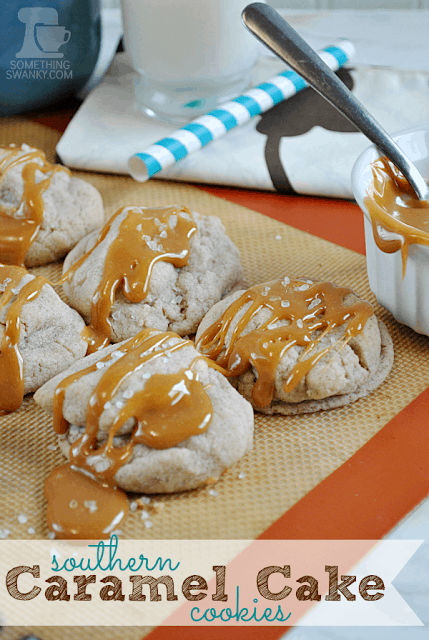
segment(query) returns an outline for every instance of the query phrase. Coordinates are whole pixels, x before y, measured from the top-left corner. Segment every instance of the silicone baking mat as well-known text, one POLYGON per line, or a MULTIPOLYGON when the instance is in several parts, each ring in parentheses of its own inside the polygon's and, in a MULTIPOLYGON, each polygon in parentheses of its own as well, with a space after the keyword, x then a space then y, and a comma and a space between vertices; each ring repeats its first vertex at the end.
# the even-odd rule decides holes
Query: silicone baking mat
MULTIPOLYGON (((288 417, 255 415, 255 439, 253 451, 237 465, 225 473, 215 486, 169 496, 155 496, 148 507, 152 528, 146 528, 137 510, 121 528, 123 538, 184 539, 218 538, 252 539, 261 535, 282 515, 344 463, 429 386, 428 339, 396 323, 386 311, 377 305, 368 287, 364 256, 187 185, 153 181, 141 185, 126 177, 74 172, 95 185, 103 195, 107 217, 125 204, 154 205, 182 203, 205 215, 216 215, 221 218, 229 235, 238 246, 249 285, 284 276, 304 276, 330 280, 349 286, 375 305, 377 315, 387 324, 395 345, 395 364, 387 381, 370 396, 346 407, 316 414, 288 417)), ((44 480, 54 466, 64 461, 57 447, 51 419, 27 397, 21 409, 0 419, 0 493, 2 504, 0 527, 9 529, 11 538, 46 538, 48 532, 45 520, 44 480), (28 517, 25 525, 18 522, 19 514, 28 517), (32 536, 27 533, 30 526, 36 531, 32 536)), ((22 118, 13 118, 0 122, 0 144, 25 143, 44 149, 49 160, 53 160, 58 133, 22 118)), ((116 628, 46 629, 3 629, 2 638, 13 640, 31 631, 46 640, 53 638, 122 638, 129 640, 142 637, 150 629, 116 628)), ((58 264, 31 270, 56 280, 62 266, 58 264)))

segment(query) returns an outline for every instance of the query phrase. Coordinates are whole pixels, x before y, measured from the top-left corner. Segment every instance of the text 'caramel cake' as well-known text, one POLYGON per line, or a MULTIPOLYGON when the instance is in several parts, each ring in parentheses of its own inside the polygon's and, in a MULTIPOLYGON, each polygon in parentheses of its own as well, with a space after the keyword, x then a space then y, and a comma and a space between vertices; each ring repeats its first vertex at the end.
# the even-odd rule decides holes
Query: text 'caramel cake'
POLYGON ((59 537, 96 538, 108 536, 125 516, 127 502, 120 490, 149 493, 172 492, 195 488, 217 478, 252 448, 253 434, 253 411, 251 405, 234 390, 219 370, 219 366, 202 356, 190 340, 184 340, 172 332, 145 329, 130 340, 97 351, 47 383, 35 395, 35 401, 53 414, 54 428, 60 436, 60 446, 71 462, 53 471, 46 484, 49 526, 59 537))
POLYGON ((105 346, 110 341, 117 342, 135 335, 144 327, 152 327, 163 331, 171 330, 183 336, 195 332, 201 319, 212 305, 244 279, 238 250, 226 234, 219 218, 201 216, 180 205, 152 208, 129 206, 121 208, 99 232, 94 232, 82 240, 67 257, 64 264, 63 286, 70 305, 81 313, 90 326, 90 351, 105 346))
POLYGON ((98 191, 88 182, 71 176, 71 172, 63 165, 54 165, 48 162, 43 152, 24 144, 20 146, 12 144, 6 147, 0 147, 0 263, 21 266, 33 266, 53 262, 66 254, 81 238, 103 222, 104 217, 102 200, 98 191))
POLYGON ((375 316, 371 304, 359 299, 349 288, 341 287, 329 282, 319 282, 304 278, 286 279, 269 282, 232 294, 213 307, 200 324, 196 337, 197 349, 226 369, 232 383, 244 397, 250 400, 255 409, 262 412, 291 414, 310 412, 344 405, 368 394, 382 382, 390 371, 393 361, 393 346, 386 328, 375 316))

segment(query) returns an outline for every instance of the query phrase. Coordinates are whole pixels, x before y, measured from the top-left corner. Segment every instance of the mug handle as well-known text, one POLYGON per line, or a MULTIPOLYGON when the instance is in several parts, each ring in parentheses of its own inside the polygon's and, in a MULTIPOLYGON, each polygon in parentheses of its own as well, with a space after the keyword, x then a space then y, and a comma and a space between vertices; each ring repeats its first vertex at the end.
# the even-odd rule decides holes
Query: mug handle
POLYGON ((69 30, 65 30, 65 35, 68 35, 67 39, 64 40, 63 44, 65 44, 69 41, 71 36, 71 32, 69 30))

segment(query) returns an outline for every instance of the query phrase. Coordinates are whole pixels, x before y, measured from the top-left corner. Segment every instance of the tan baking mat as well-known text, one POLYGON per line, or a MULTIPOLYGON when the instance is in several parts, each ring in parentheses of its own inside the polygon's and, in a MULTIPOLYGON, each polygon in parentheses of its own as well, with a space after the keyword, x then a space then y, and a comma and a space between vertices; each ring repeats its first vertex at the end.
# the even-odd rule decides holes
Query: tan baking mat
MULTIPOLYGON (((429 385, 429 368, 427 364, 429 340, 396 323, 388 313, 376 304, 368 286, 363 256, 192 187, 161 181, 151 181, 143 185, 125 177, 75 172, 100 189, 109 215, 125 204, 160 205, 180 202, 204 214, 215 214, 222 219, 230 236, 238 246, 249 285, 284 276, 304 276, 330 280, 349 286, 376 305, 378 314, 389 327, 395 346, 394 368, 387 381, 369 397, 349 406, 317 414, 288 417, 257 416, 254 450, 215 484, 215 495, 209 494, 210 487, 181 494, 155 497, 149 507, 152 527, 146 529, 138 511, 132 514, 122 529, 124 538, 185 539, 211 538, 254 539, 289 508, 344 462, 429 385)), ((47 536, 43 483, 50 470, 63 459, 56 445, 50 418, 28 397, 20 411, 0 419, 0 493, 2 500, 0 527, 9 529, 11 538, 43 538, 47 536), (28 516, 25 524, 18 524, 18 515, 28 516), (33 536, 27 534, 30 526, 36 530, 33 536)), ((51 160, 59 133, 16 117, 0 123, 0 144, 26 142, 44 149, 51 160)), ((116 638, 118 630, 112 630, 112 635, 101 629, 78 630, 77 638, 116 638)), ((46 628, 41 636, 45 639, 74 637, 70 631, 55 632, 46 628)), ((60 265, 32 270, 54 279, 59 275, 60 265)), ((120 636, 130 640, 143 636, 144 630, 129 629, 120 636)), ((21 633, 4 630, 4 639, 15 640, 21 633)))

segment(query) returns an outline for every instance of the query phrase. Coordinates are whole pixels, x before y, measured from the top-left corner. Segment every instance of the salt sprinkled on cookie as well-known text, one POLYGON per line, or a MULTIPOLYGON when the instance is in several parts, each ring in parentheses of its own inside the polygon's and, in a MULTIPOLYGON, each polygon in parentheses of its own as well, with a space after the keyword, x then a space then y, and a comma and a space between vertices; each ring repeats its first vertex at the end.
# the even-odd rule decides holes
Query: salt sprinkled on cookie
MULTIPOLYGON (((64 523, 74 519, 73 537, 99 537, 117 527, 129 509, 143 507, 148 514, 152 506, 149 496, 138 498, 129 505, 119 489, 141 493, 168 493, 196 488, 210 482, 239 460, 253 447, 253 411, 251 405, 235 391, 212 362, 199 354, 191 341, 182 339, 175 333, 146 329, 126 342, 97 351, 45 385, 35 395, 36 403, 54 414, 54 428, 60 436, 60 446, 71 462, 54 470, 46 484, 49 527, 64 536, 64 523), (81 501, 90 499, 97 502, 98 512, 82 518, 81 501), (70 513, 70 500, 76 500, 75 518, 70 513), (112 357, 118 347, 123 354, 121 358, 112 357), (105 365, 102 369, 96 366, 101 360, 105 365)), ((162 504, 153 503, 153 512, 162 508, 162 504)))
POLYGON ((393 345, 385 326, 377 320, 369 303, 361 300, 350 289, 327 282, 318 282, 303 278, 293 279, 286 278, 256 286, 246 291, 235 292, 214 306, 200 324, 196 337, 196 345, 201 353, 211 358, 228 371, 230 381, 240 393, 250 401, 256 410, 267 413, 280 413, 289 414, 311 412, 344 405, 368 394, 383 382, 392 367, 393 359, 393 345))
POLYGON ((144 327, 151 327, 164 331, 171 330, 182 336, 194 333, 203 316, 223 296, 243 281, 243 273, 238 250, 226 234, 222 224, 218 218, 201 216, 180 205, 153 209, 132 206, 120 209, 99 232, 94 232, 79 242, 64 261, 64 291, 71 306, 79 311, 91 326, 91 350, 105 346, 111 341, 118 342, 136 334, 144 327), (163 229, 162 244, 158 241, 161 225, 163 229))

